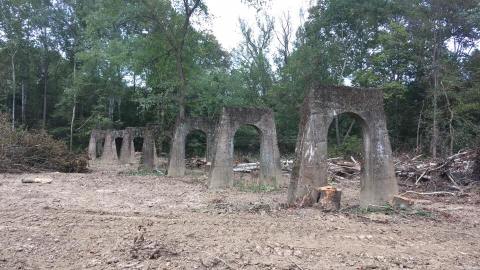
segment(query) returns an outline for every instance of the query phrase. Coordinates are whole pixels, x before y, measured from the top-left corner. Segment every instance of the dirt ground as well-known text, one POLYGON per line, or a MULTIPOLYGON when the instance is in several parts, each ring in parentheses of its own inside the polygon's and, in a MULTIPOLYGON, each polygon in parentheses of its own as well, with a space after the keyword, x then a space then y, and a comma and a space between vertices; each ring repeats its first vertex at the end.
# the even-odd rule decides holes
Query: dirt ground
POLYGON ((342 211, 335 213, 325 213, 317 209, 286 209, 281 206, 286 201, 286 188, 265 192, 256 189, 240 188, 217 192, 208 190, 205 185, 205 177, 197 174, 179 179, 135 173, 96 170, 88 174, 49 173, 37 175, 0 175, 0 269, 7 269, 403 269, 480 269, 480 203, 474 196, 433 198, 427 195, 417 201, 414 209, 409 211, 394 211, 388 208, 380 211, 366 211, 358 209, 359 181, 349 181, 337 184, 343 189, 342 211), (22 183, 21 179, 39 177, 53 179, 51 184, 22 183))

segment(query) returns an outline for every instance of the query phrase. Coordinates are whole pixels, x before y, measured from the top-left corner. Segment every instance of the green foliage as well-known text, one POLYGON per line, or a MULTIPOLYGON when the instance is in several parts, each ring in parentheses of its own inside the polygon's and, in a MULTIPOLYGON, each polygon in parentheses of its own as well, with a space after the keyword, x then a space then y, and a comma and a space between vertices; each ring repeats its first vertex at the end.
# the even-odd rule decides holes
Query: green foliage
POLYGON ((350 156, 359 157, 363 157, 363 145, 362 138, 359 137, 354 135, 355 136, 350 136, 339 145, 333 144, 329 144, 328 152, 328 156, 331 157, 346 157, 350 156))
POLYGON ((234 186, 240 190, 240 191, 244 192, 261 193, 265 193, 277 191, 277 188, 274 186, 269 185, 265 184, 248 184, 248 185, 241 182, 235 182, 234 186))
MULTIPOLYGON (((273 19, 267 14, 271 1, 244 0, 257 10, 258 19, 252 26, 242 20, 240 30, 244 39, 232 53, 224 51, 214 36, 206 29, 205 18, 209 16, 205 1, 185 1, 190 5, 199 3, 191 15, 181 1, 155 0, 95 0, 76 1, 70 0, 0 0, 0 112, 15 112, 15 124, 30 128, 41 128, 44 109, 46 114, 46 129, 57 138, 72 140, 75 150, 80 151, 86 147, 90 130, 94 128, 122 128, 128 126, 143 126, 153 121, 162 124, 165 130, 171 129, 179 112, 184 108, 187 115, 214 118, 224 106, 269 107, 275 111, 278 140, 281 152, 285 154, 294 152, 303 98, 313 84, 340 85, 348 81, 355 86, 383 88, 385 95, 385 108, 389 133, 394 150, 429 150, 435 117, 439 133, 438 151, 443 155, 474 145, 480 134, 480 52, 474 48, 480 37, 480 11, 477 0, 454 1, 440 0, 360 0, 318 0, 310 9, 308 18, 289 43, 291 49, 280 48, 276 53, 271 43, 281 29, 274 29, 273 19), (281 55, 272 66, 271 55, 281 55), (191 27, 190 16, 195 19, 195 27, 191 27), (44 107, 44 90, 47 103, 44 107)), ((357 123, 346 137, 352 120, 341 118, 338 126, 329 127, 330 155, 358 155, 361 151, 361 128, 357 123)), ((235 145, 237 152, 256 152, 259 148, 254 132, 239 130, 235 145)), ((190 155, 201 155, 204 150, 199 136, 192 141, 190 155)))

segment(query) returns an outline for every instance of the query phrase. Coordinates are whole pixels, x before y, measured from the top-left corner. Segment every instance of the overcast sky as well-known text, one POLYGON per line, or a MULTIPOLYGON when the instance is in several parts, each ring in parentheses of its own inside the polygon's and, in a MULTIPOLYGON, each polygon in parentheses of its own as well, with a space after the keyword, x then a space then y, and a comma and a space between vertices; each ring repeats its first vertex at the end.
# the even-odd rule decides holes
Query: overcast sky
MULTIPOLYGON (((241 36, 239 24, 239 18, 245 19, 251 26, 255 25, 255 16, 257 15, 256 10, 242 3, 241 0, 205 0, 209 10, 210 18, 209 27, 224 49, 229 51, 235 48, 242 38, 241 36)), ((280 17, 289 12, 292 20, 293 31, 296 32, 301 20, 300 11, 303 10, 305 18, 307 17, 308 13, 307 13, 311 0, 271 0, 271 2, 266 10, 267 13, 275 18, 277 25, 280 17)), ((273 49, 277 46, 277 42, 274 38, 272 48, 273 49)))

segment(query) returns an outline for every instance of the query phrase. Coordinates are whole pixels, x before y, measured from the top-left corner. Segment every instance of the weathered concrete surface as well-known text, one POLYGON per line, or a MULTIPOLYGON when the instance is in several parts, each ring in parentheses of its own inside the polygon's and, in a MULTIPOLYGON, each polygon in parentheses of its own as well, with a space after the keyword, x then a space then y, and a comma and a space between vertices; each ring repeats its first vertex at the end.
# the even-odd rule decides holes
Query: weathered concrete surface
POLYGON ((134 163, 135 161, 135 153, 134 144, 133 140, 135 136, 135 128, 126 128, 123 132, 123 138, 122 145, 120 151, 120 163, 123 164, 127 164, 134 163))
POLYGON ((327 185, 327 137, 329 127, 336 115, 347 113, 352 114, 362 126, 365 162, 364 161, 361 179, 360 203, 363 208, 372 205, 382 205, 386 202, 391 200, 398 191, 397 181, 394 172, 392 153, 386 126, 386 121, 383 106, 383 92, 377 89, 366 89, 345 87, 317 86, 305 97, 299 133, 296 148, 296 156, 291 177, 288 193, 288 204, 295 204, 303 199, 304 203, 309 195, 312 200, 319 195, 314 192, 315 188, 327 185))
POLYGON ((152 170, 155 169, 156 165, 156 158, 157 160, 154 136, 153 130, 146 128, 144 131, 144 137, 142 150, 143 154, 143 166, 148 169, 152 170))
POLYGON ((115 138, 113 133, 111 130, 107 130, 105 136, 103 151, 101 158, 101 162, 104 163, 108 164, 117 163, 118 161, 117 151, 116 149, 115 138))
POLYGON ((98 132, 97 130, 93 130, 91 133, 90 140, 89 139, 88 153, 89 159, 93 161, 96 160, 97 154, 97 142, 98 132))
POLYGON ((260 134, 261 139, 260 154, 260 180, 266 184, 276 185, 281 176, 280 163, 280 157, 278 148, 275 124, 273 111, 269 109, 249 108, 223 108, 221 117, 217 125, 215 133, 214 156, 209 176, 209 188, 225 188, 233 186, 233 144, 234 136, 239 127, 246 125, 250 125, 256 127, 260 134))
POLYGON ((170 154, 168 170, 168 176, 176 177, 185 175, 185 153, 186 139, 189 133, 196 130, 202 131, 206 136, 207 142, 206 161, 211 161, 213 157, 213 145, 215 130, 215 121, 201 117, 197 117, 195 118, 188 118, 181 120, 177 120, 172 142, 170 150, 170 154))
POLYGON ((145 167, 153 169, 158 162, 158 158, 156 154, 155 143, 155 136, 159 128, 155 124, 147 127, 128 127, 124 130, 93 130, 91 134, 88 151, 91 161, 95 163, 97 150, 103 150, 101 154, 100 162, 111 164, 131 164, 136 162, 135 157, 134 138, 139 137, 144 139, 143 150, 143 162, 145 167), (122 138, 122 141, 119 158, 117 154, 117 149, 115 141, 118 138, 122 138), (103 147, 97 147, 101 140, 104 140, 103 147))

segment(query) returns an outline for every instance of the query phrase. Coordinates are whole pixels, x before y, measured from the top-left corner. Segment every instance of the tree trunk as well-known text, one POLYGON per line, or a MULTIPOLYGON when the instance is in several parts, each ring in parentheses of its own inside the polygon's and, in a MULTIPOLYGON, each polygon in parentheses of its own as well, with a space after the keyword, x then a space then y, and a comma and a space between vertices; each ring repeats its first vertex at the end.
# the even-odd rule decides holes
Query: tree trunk
POLYGON ((187 85, 186 80, 181 53, 181 52, 176 51, 176 63, 177 71, 180 82, 179 90, 178 94, 179 114, 179 119, 184 119, 185 117, 185 98, 187 85))
POLYGON ((356 119, 353 119, 347 131, 344 136, 343 141, 343 142, 348 138, 353 127, 356 121, 354 120, 356 119))
POLYGON ((432 133, 431 146, 430 145, 431 150, 431 154, 433 158, 437 158, 437 147, 439 134, 438 123, 438 107, 437 100, 438 92, 437 94, 438 88, 438 74, 437 51, 436 36, 436 32, 434 29, 434 43, 432 63, 433 67, 433 96, 432 100, 433 114, 432 133))
POLYGON ((336 136, 336 140, 337 146, 340 146, 341 144, 340 132, 339 127, 339 116, 335 116, 335 124, 336 136))
POLYGON ((454 113, 451 107, 450 101, 442 81, 440 81, 440 83, 442 86, 442 90, 444 94, 446 100, 447 108, 450 114, 449 121, 449 146, 449 156, 453 155, 454 141, 455 140, 453 122, 454 117, 454 113))
POLYGON ((25 85, 24 81, 22 81, 21 96, 21 116, 22 124, 25 125, 26 123, 26 98, 25 85))
POLYGON ((13 94, 12 101, 12 130, 16 129, 15 128, 15 107, 16 89, 16 83, 15 64, 15 60, 16 50, 11 56, 12 77, 12 90, 13 94))
POLYGON ((422 101, 422 106, 421 110, 419 114, 417 126, 416 139, 416 152, 419 153, 420 151, 420 132, 422 120, 422 116, 424 108, 425 102, 425 100, 422 101))
POLYGON ((74 125, 76 110, 76 91, 75 87, 76 71, 76 63, 74 60, 73 69, 73 82, 72 84, 74 89, 72 90, 74 91, 73 102, 72 114, 70 126, 70 141, 69 148, 71 152, 73 149, 73 135, 74 125))
POLYGON ((44 81, 43 102, 43 106, 42 125, 42 129, 45 130, 46 128, 47 106, 47 96, 48 76, 48 71, 49 67, 48 58, 48 46, 46 42, 47 38, 47 31, 45 27, 44 27, 42 31, 43 33, 43 47, 44 51, 42 67, 43 77, 44 81))
MULTIPOLYGON (((47 107, 47 95, 48 77, 48 63, 44 63, 43 71, 44 81, 43 100, 43 106, 42 125, 42 129, 44 129, 45 131, 46 125, 47 107)), ((47 61, 46 59, 45 62, 47 61)))

